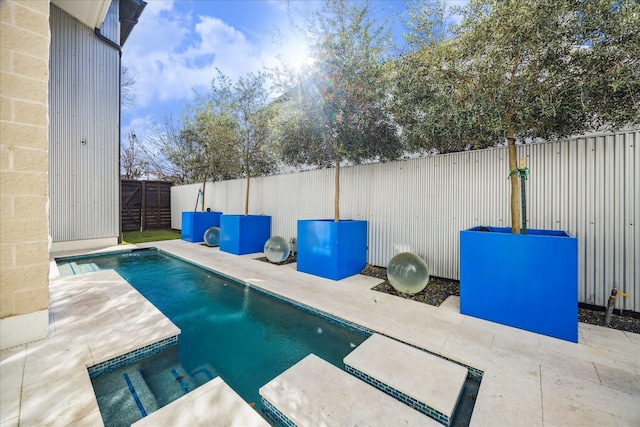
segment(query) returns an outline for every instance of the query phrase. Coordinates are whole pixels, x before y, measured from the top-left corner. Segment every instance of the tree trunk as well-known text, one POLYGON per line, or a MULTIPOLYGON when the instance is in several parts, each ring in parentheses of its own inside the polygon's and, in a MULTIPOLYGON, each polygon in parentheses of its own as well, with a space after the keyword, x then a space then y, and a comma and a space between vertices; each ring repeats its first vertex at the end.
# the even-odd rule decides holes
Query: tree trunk
POLYGON ((339 156, 336 156, 336 164, 335 179, 334 177, 335 183, 335 187, 334 210, 334 222, 339 222, 340 218, 339 206, 340 196, 340 160, 339 156))
MULTIPOLYGON (((510 175, 511 193, 510 201, 511 219, 511 228, 513 234, 520 234, 520 230, 521 226, 520 221, 520 213, 518 204, 519 200, 518 173, 513 173, 510 175)), ((515 136, 513 130, 509 127, 507 139, 508 145, 509 167, 510 172, 517 169, 517 156, 515 142, 515 136)))
POLYGON ((245 198, 245 202, 244 215, 248 217, 249 205, 249 200, 250 180, 250 173, 247 169, 246 189, 245 198))

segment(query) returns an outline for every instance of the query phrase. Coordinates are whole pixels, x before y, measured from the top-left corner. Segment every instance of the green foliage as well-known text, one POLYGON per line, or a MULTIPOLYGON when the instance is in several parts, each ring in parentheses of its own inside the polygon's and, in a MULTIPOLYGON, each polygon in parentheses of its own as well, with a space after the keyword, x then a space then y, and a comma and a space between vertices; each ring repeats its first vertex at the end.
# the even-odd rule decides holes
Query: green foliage
POLYGON ((235 151, 230 148, 229 142, 238 139, 237 126, 225 112, 215 112, 210 104, 205 101, 192 108, 184 123, 179 135, 181 146, 185 149, 179 154, 189 153, 188 157, 192 158, 191 171, 192 179, 196 182, 204 182, 209 179, 214 181, 235 178, 240 174, 239 157, 235 151))
MULTIPOLYGON (((409 38, 417 50, 398 61, 396 73, 397 90, 394 115, 405 131, 412 146, 445 152, 484 147, 504 143, 508 137, 554 139, 591 130, 619 127, 639 120, 640 85, 639 38, 640 15, 638 3, 629 0, 617 1, 524 0, 512 1, 472 0, 460 11, 463 19, 459 26, 449 27, 453 37, 446 41, 435 38, 409 38)), ((429 26, 437 32, 450 17, 442 14, 441 6, 431 4, 431 13, 422 13, 414 27, 429 26)), ((422 10, 428 9, 430 5, 421 4, 422 10)))
POLYGON ((233 124, 224 116, 217 116, 204 102, 200 102, 195 106, 185 106, 184 118, 177 120, 170 116, 164 117, 163 123, 155 123, 153 131, 142 148, 152 174, 161 179, 170 180, 176 183, 183 184, 200 183, 211 179, 216 180, 236 178, 240 175, 240 169, 232 151, 224 144, 225 140, 234 136, 233 124))
POLYGON ((247 178, 245 202, 245 215, 248 215, 248 206, 250 178, 253 176, 269 174, 275 171, 276 163, 271 144, 271 123, 275 116, 275 109, 268 105, 269 94, 265 87, 266 74, 262 73, 250 73, 240 78, 234 83, 218 70, 218 76, 212 80, 210 93, 205 97, 207 106, 217 117, 224 117, 226 122, 232 125, 234 134, 220 139, 227 146, 226 151, 231 150, 236 165, 240 167, 241 174, 247 178))
POLYGON ((300 25, 296 27, 300 36, 306 41, 309 51, 310 63, 298 72, 279 69, 276 74, 286 93, 275 105, 280 112, 276 127, 280 154, 286 163, 296 165, 312 165, 321 167, 336 166, 336 191, 335 218, 339 219, 339 169, 341 161, 360 162, 371 159, 396 159, 401 153, 397 129, 385 108, 388 97, 387 84, 383 67, 388 30, 384 25, 375 25, 368 2, 350 3, 343 0, 329 0, 322 9, 313 13, 300 25))
MULTIPOLYGON (((418 37, 430 28, 433 34, 440 34, 453 17, 444 13, 442 5, 432 1, 415 2, 410 14, 414 18, 407 41, 413 44, 414 51, 394 63, 390 74, 395 75, 394 118, 403 127, 403 135, 411 148, 446 152, 480 148, 507 143, 510 149, 509 171, 515 168, 515 141, 533 138, 556 139, 593 130, 612 129, 640 123, 640 5, 634 0, 470 0, 466 6, 456 11, 463 18, 458 26, 448 26, 451 37, 445 41, 438 36, 418 37)), ((520 228, 516 207, 517 195, 512 182, 512 227, 515 232, 520 228)))
MULTIPOLYGON (((153 173, 160 177, 168 177, 179 183, 203 183, 209 180, 217 181, 243 177, 247 177, 247 193, 244 213, 248 213, 248 193, 250 177, 272 173, 276 167, 275 157, 270 147, 271 122, 274 118, 275 110, 267 104, 268 94, 265 88, 265 75, 261 73, 250 73, 234 82, 229 78, 218 71, 218 75, 213 79, 209 93, 198 97, 193 105, 186 105, 183 119, 179 122, 167 116, 161 125, 156 124, 154 131, 148 141, 146 152, 153 173)), ((204 194, 201 201, 204 210, 204 194)))
POLYGON ((265 87, 265 75, 261 73, 250 73, 233 83, 229 78, 218 71, 218 75, 213 79, 210 91, 205 97, 207 108, 220 117, 224 116, 228 122, 232 124, 235 133, 233 137, 224 138, 225 143, 235 152, 243 176, 247 177, 272 173, 275 167, 275 163, 269 142, 270 123, 274 115, 274 110, 268 106, 268 100, 269 94, 265 87))

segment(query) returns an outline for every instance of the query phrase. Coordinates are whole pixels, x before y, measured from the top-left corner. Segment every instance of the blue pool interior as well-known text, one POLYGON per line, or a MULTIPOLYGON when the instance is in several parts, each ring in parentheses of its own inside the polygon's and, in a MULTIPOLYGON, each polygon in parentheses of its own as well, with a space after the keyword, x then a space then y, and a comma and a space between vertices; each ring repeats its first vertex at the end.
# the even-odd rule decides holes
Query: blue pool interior
POLYGON ((57 260, 61 274, 77 274, 105 269, 114 269, 181 329, 178 345, 159 354, 92 379, 103 419, 107 426, 129 425, 154 410, 167 404, 215 377, 219 376, 262 415, 262 407, 258 389, 312 352, 344 370, 343 358, 368 337, 363 332, 346 328, 325 318, 301 310, 288 303, 208 270, 180 260, 154 249, 115 254, 73 258, 62 258, 57 260))
MULTIPOLYGON (((73 275, 113 268, 177 325, 182 331, 177 345, 161 344, 162 352, 125 364, 117 362, 118 369, 107 368, 108 373, 100 374, 104 368, 89 370, 105 426, 129 425, 217 376, 225 381, 271 423, 263 412, 257 389, 312 352, 344 370, 343 358, 370 335, 370 331, 353 324, 337 325, 341 320, 312 314, 291 304, 203 268, 153 249, 145 249, 105 255, 57 259, 60 274, 73 275)), ((470 369, 459 404, 453 418, 453 427, 469 426, 482 375, 470 369)))

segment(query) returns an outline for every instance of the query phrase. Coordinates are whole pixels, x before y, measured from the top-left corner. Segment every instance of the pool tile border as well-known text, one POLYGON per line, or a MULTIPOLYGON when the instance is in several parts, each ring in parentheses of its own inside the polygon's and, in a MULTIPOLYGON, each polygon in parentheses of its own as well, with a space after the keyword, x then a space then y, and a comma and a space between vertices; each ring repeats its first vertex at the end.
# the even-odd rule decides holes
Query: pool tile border
POLYGON ((376 379, 349 365, 345 364, 345 370, 349 373, 402 402, 414 409, 437 421, 446 426, 451 426, 451 418, 420 401, 376 379))
POLYGON ((164 350, 177 345, 179 335, 176 335, 118 356, 87 368, 90 378, 94 378, 100 375, 108 373, 120 368, 129 364, 134 363, 156 354, 164 350))
POLYGON ((277 427, 297 427, 297 425, 273 405, 263 397, 261 398, 263 406, 263 412, 270 420, 274 422, 277 427))
POLYGON ((92 253, 75 255, 69 255, 57 257, 53 257, 55 262, 67 262, 75 260, 93 258, 103 256, 116 255, 130 253, 138 251, 144 251, 148 250, 161 251, 157 248, 133 248, 131 249, 125 249, 113 251, 96 253, 92 253))

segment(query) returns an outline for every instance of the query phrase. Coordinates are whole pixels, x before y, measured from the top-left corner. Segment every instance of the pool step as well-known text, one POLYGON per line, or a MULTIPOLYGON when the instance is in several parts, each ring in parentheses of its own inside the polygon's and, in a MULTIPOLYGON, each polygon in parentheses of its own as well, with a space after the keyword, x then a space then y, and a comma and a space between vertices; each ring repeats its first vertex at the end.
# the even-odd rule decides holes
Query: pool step
POLYGON ((350 373, 382 390, 430 417, 447 426, 451 425, 455 411, 463 391, 468 372, 466 368, 395 340, 378 334, 374 334, 344 358, 345 369, 350 373))
POLYGON ((216 370, 209 364, 204 365, 200 366, 193 370, 189 375, 199 384, 203 384, 219 376, 216 370))
POLYGON ((124 424, 128 425, 157 410, 159 405, 154 395, 149 388, 139 370, 134 368, 125 370, 117 379, 105 377, 94 379, 94 388, 97 399, 101 408, 117 408, 119 414, 120 420, 124 424))
POLYGON ((325 361, 312 353, 258 390, 264 405, 264 410, 278 425, 313 426, 353 426, 358 425, 401 426, 440 426, 436 421, 410 408, 392 397, 325 361))
POLYGON ((69 263, 62 263, 58 264, 58 270, 61 276, 69 276, 88 273, 99 271, 101 269, 94 263, 85 263, 79 264, 75 262, 71 262, 69 263))
POLYGON ((199 387, 195 390, 167 405, 145 418, 133 424, 132 427, 145 427, 174 426, 183 427, 192 426, 261 427, 269 427, 267 421, 263 418, 229 386, 219 376, 199 387))
POLYGON ((69 263, 58 263, 57 266, 60 276, 65 277, 71 276, 75 274, 74 273, 69 263))
POLYGON ((195 389, 199 385, 186 371, 179 362, 173 365, 165 367, 160 370, 142 370, 143 376, 151 391, 155 396, 160 406, 163 406, 171 402, 195 389))

